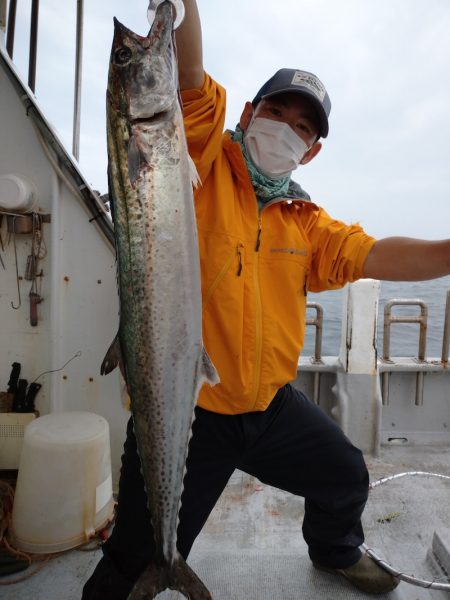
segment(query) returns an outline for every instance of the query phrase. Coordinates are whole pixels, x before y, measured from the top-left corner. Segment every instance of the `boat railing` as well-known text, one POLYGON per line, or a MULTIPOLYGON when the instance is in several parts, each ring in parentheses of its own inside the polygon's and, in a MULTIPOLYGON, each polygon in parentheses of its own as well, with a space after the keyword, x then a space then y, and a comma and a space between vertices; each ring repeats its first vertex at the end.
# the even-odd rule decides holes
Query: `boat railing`
POLYGON ((299 360, 298 375, 293 383, 339 423, 344 431, 356 445, 368 453, 378 454, 381 443, 447 443, 449 438, 448 429, 448 386, 450 382, 448 364, 450 336, 450 290, 446 301, 441 357, 426 357, 426 341, 428 322, 428 306, 424 301, 415 299, 392 299, 384 305, 384 324, 380 323, 382 338, 379 354, 377 350, 380 281, 365 279, 346 287, 340 347, 338 356, 326 356, 321 353, 325 312, 320 304, 308 305, 308 309, 317 311, 315 318, 307 318, 307 326, 315 329, 315 344, 310 356, 303 355, 299 360), (393 335, 392 327, 400 323, 417 324, 417 356, 392 356, 391 339, 393 335))
MULTIPOLYGON (((428 307, 422 300, 416 299, 394 299, 387 302, 384 308, 384 325, 383 348, 383 355, 381 361, 384 365, 395 364, 390 355, 391 326, 396 323, 414 323, 419 325, 419 333, 418 356, 415 360, 419 364, 426 364, 426 339, 428 315, 428 307), (393 314, 392 309, 397 306, 414 306, 420 308, 420 314, 398 315, 393 314)), ((423 406, 424 370, 418 370, 416 376, 416 383, 415 402, 416 406, 423 406)), ((382 380, 382 399, 383 405, 389 404, 389 385, 391 372, 385 369, 381 376, 382 380)))
MULTIPOLYGON (((439 361, 428 362, 426 355, 426 340, 428 324, 428 305, 421 299, 390 299, 384 306, 383 336, 382 340, 383 350, 382 357, 378 359, 379 366, 384 375, 389 375, 389 365, 395 370, 399 367, 404 367, 406 371, 405 360, 409 360, 413 365, 417 365, 418 373, 423 372, 428 366, 435 371, 437 365, 447 366, 449 361, 450 337, 450 289, 446 297, 442 345, 442 353, 439 361), (419 324, 418 352, 416 357, 399 361, 399 357, 391 356, 391 330, 392 324, 419 324), (420 308, 420 315, 393 314, 392 309, 397 306, 415 306, 420 308)), ((306 326, 315 328, 314 339, 314 354, 306 358, 311 366, 323 367, 325 358, 322 354, 322 343, 324 328, 324 309, 320 303, 314 302, 307 302, 307 310, 315 310, 315 317, 307 315, 306 326)), ((383 404, 388 404, 388 394, 382 397, 387 399, 383 404)), ((388 376, 383 380, 388 382, 388 376)), ((387 382, 384 387, 388 388, 387 382)))
MULTIPOLYGON (((389 406, 389 392, 391 377, 394 373, 408 373, 415 376, 415 396, 414 401, 416 406, 423 406, 424 396, 424 381, 427 373, 448 371, 449 358, 450 330, 450 289, 447 293, 444 321, 442 345, 442 353, 440 359, 427 359, 426 352, 426 342, 428 323, 428 307, 424 301, 419 299, 392 299, 385 303, 382 343, 382 356, 376 359, 376 370, 380 377, 382 405, 389 406), (409 357, 391 356, 392 325, 400 324, 418 324, 418 336, 417 355, 409 357), (415 307, 419 309, 418 314, 394 314, 395 307, 415 307)), ((322 340, 324 332, 324 309, 318 302, 307 303, 307 315, 306 326, 315 328, 314 337, 314 349, 310 356, 303 355, 299 362, 299 370, 304 373, 309 372, 313 378, 311 393, 316 404, 320 404, 321 386, 321 378, 324 373, 336 373, 343 368, 341 359, 343 355, 342 346, 340 356, 322 356, 322 340), (315 315, 310 314, 311 310, 315 310, 315 315)), ((341 345, 347 342, 342 340, 341 345)))
MULTIPOLYGON (((307 310, 311 309, 315 310, 315 317, 307 317, 306 326, 315 326, 315 334, 314 355, 311 359, 312 364, 323 364, 322 357, 322 346, 323 324, 323 308, 319 303, 312 302, 307 304, 307 310)), ((321 375, 320 371, 315 371, 314 375, 313 392, 313 401, 317 404, 319 404, 320 392, 320 381, 321 375)))
POLYGON ((443 340, 442 349, 441 362, 446 365, 448 364, 449 355, 450 333, 450 290, 448 290, 446 298, 446 305, 444 323, 443 340))
MULTIPOLYGON (((72 144, 72 155, 79 161, 81 104, 82 74, 83 25, 84 4, 84 0, 77 0, 76 35, 75 60, 74 91, 73 125, 72 144)), ((39 27, 39 0, 32 0, 31 4, 30 23, 30 33, 28 67, 28 87, 35 93, 36 82, 37 50, 39 27)), ((17 8, 17 0, 0 0, 0 28, 6 27, 6 51, 13 62, 14 50, 16 20, 17 8)))

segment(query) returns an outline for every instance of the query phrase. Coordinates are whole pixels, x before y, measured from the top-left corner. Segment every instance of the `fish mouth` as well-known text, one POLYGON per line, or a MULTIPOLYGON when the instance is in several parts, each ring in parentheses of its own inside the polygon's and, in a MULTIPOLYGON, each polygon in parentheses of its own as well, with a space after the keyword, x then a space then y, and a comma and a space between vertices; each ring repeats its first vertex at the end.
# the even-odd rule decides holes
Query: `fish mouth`
POLYGON ((161 122, 169 120, 172 116, 174 111, 171 108, 170 110, 162 111, 156 114, 147 116, 134 118, 129 121, 133 125, 150 125, 161 122))

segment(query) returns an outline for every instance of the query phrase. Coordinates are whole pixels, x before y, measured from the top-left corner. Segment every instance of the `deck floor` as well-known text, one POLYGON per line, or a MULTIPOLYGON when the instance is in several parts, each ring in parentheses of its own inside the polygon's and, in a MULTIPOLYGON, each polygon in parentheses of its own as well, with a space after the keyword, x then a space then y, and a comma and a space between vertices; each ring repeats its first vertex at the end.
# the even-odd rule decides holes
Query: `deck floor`
MULTIPOLYGON (((310 563, 301 532, 303 500, 262 484, 241 472, 236 471, 194 547, 189 562, 208 587, 215 600, 299 600, 348 600, 373 597, 354 590, 346 581, 332 575, 316 571, 310 563)), ((428 477, 405 477, 377 487, 371 493, 363 519, 367 543, 392 564, 406 573, 426 578, 437 577, 427 557, 434 531, 438 531, 445 539, 450 539, 450 485, 447 481, 428 477)), ((83 583, 90 575, 101 555, 100 550, 89 552, 74 550, 52 560, 36 575, 20 583, 0 586, 1 600, 18 600, 29 598, 36 600, 80 600, 83 583)), ((441 447, 411 447, 384 447, 380 458, 367 460, 372 480, 406 471, 425 471, 450 475, 450 449, 441 447)), ((417 587, 403 582, 394 592, 378 597, 382 600, 439 600, 450 597, 449 593, 417 587)), ((162 600, 182 598, 179 594, 167 591, 157 596, 162 600)), ((5 582, 27 572, 0 580, 5 582)))

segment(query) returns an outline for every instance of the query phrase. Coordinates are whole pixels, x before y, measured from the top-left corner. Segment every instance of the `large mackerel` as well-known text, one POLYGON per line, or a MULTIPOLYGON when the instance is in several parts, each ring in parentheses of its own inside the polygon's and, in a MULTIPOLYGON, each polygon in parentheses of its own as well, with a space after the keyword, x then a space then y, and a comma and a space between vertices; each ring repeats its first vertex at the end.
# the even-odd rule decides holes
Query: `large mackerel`
POLYGON ((107 97, 107 126, 110 194, 116 242, 120 304, 119 332, 102 365, 102 372, 108 373, 120 362, 127 382, 135 431, 155 537, 157 556, 138 581, 128 597, 132 600, 153 598, 165 588, 176 589, 192 600, 212 600, 209 592, 179 554, 176 547, 178 515, 194 408, 203 382, 218 383, 217 375, 203 348, 202 337, 200 270, 192 185, 192 162, 188 155, 178 89, 178 79, 174 40, 172 3, 155 1, 155 19, 147 37, 140 37, 116 21, 110 63, 107 97))

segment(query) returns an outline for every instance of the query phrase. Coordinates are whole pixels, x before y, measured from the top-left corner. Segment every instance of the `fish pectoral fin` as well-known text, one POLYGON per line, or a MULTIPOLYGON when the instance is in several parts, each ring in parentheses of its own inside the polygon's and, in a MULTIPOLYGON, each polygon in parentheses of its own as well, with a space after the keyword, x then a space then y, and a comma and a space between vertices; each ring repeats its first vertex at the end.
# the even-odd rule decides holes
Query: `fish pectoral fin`
POLYGON ((190 179, 192 184, 194 188, 197 188, 198 186, 202 186, 202 182, 197 170, 196 166, 193 160, 189 154, 188 153, 189 171, 190 179))
POLYGON ((166 563, 159 565, 152 563, 148 566, 137 581, 127 600, 142 600, 142 598, 153 598, 158 594, 166 589, 170 589, 178 591, 191 600, 213 600, 211 595, 201 580, 182 558, 178 557, 171 566, 166 563))
POLYGON ((125 372, 120 345, 119 337, 116 335, 106 354, 101 366, 101 375, 106 375, 113 371, 118 365, 122 374, 125 380, 125 372))
POLYGON ((219 383, 220 383, 220 378, 218 373, 216 369, 204 347, 203 347, 202 351, 201 362, 201 373, 206 381, 211 387, 219 383))
POLYGON ((135 135, 132 135, 129 140, 128 147, 128 171, 130 183, 134 185, 139 177, 140 172, 141 160, 141 153, 135 135))

